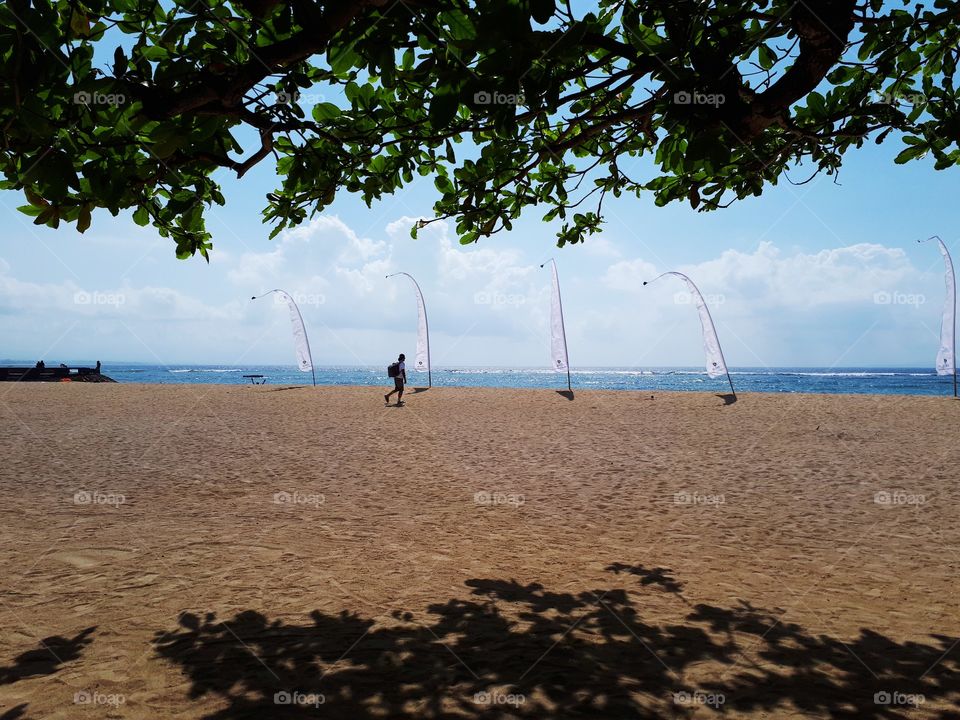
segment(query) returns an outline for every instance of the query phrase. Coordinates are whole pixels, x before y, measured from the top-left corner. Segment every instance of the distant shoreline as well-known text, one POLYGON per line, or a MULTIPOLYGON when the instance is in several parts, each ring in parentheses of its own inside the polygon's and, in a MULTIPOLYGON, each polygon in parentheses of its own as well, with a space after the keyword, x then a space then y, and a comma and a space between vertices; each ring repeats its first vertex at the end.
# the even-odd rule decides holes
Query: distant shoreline
MULTIPOLYGON (((784 367, 776 368, 732 367, 731 377, 737 393, 808 394, 862 394, 908 396, 953 396, 950 377, 938 377, 930 367, 851 367, 784 367)), ((267 385, 311 385, 312 373, 300 373, 295 367, 249 364, 237 366, 217 365, 161 365, 104 363, 102 372, 121 384, 139 383, 154 385, 180 384, 203 385, 250 385, 249 375, 263 376, 267 385)), ((702 367, 643 367, 573 368, 571 375, 574 391, 609 390, 649 393, 679 391, 729 393, 726 378, 710 379, 702 367)), ((497 368, 453 366, 433 368, 432 379, 434 387, 515 388, 557 390, 566 388, 566 375, 547 368, 497 368)), ((390 385, 385 366, 318 366, 316 370, 317 385, 383 387, 390 385)), ((409 381, 415 385, 427 385, 427 373, 410 372, 409 381)))

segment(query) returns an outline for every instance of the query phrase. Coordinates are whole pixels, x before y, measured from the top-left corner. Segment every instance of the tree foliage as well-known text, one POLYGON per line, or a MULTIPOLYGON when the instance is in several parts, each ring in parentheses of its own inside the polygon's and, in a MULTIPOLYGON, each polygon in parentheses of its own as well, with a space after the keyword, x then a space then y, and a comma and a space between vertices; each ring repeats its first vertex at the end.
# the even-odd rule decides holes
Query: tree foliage
POLYGON ((931 6, 876 0, 780 0, 714 3, 697 0, 599 0, 589 4, 546 0, 198 0, 9 0, 0 7, 0 188, 23 190, 28 203, 21 210, 51 228, 66 220, 86 231, 94 208, 132 209, 134 220, 176 240, 178 256, 207 255, 211 245, 203 212, 223 201, 216 170, 243 175, 259 162, 274 162, 280 185, 268 195, 264 215, 274 234, 329 206, 340 191, 359 194, 368 203, 428 175, 439 192, 434 219, 453 218, 464 244, 505 229, 529 206, 539 206, 545 220, 562 219, 558 243, 577 242, 600 227, 605 196, 651 193, 660 205, 679 200, 708 211, 754 194, 794 173, 837 173, 845 151, 891 135, 903 144, 897 163, 932 154, 939 170, 960 163, 960 118, 954 81, 960 44, 959 3, 937 0, 931 6))

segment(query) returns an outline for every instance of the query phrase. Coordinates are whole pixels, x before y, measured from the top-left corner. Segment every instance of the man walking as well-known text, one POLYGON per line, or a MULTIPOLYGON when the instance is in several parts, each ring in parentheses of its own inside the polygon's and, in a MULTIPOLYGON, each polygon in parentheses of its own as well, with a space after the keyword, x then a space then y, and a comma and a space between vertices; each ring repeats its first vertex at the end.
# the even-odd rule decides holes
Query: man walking
POLYGON ((402 406, 402 397, 406 381, 405 362, 405 355, 401 353, 398 358, 398 361, 388 367, 388 376, 393 377, 395 384, 394 390, 384 396, 386 403, 389 404, 390 398, 394 393, 398 393, 396 406, 402 406))

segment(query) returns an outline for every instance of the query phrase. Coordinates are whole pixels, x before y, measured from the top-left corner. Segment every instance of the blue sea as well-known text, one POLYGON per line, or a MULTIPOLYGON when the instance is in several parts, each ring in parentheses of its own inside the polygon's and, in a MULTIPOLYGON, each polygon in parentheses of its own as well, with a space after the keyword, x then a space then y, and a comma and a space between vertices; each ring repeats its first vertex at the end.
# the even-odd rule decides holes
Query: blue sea
MULTIPOLYGON (((934 370, 925 368, 735 368, 730 370, 736 392, 952 395, 952 380, 948 377, 938 377, 934 370)), ((193 383, 251 384, 244 375, 261 374, 269 385, 312 384, 311 373, 300 373, 295 366, 245 365, 241 366, 199 365, 160 366, 140 364, 104 363, 102 372, 119 382, 172 384, 193 383)), ((726 378, 710 379, 702 368, 648 367, 580 368, 571 371, 573 390, 685 391, 730 392, 726 378)), ((443 387, 490 387, 566 389, 566 374, 538 368, 441 367, 432 371, 432 385, 443 387)), ((354 385, 387 386, 393 383, 386 376, 386 367, 324 367, 315 369, 317 385, 354 385)), ((410 372, 410 381, 413 386, 427 386, 427 373, 410 372)))

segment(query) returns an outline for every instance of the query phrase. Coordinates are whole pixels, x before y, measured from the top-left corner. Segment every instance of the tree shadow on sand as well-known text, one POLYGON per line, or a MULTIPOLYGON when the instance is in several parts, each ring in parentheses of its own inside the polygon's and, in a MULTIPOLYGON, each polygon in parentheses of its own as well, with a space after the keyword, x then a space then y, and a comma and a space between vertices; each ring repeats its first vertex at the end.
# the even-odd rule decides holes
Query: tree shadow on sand
POLYGON ((638 576, 642 586, 655 585, 666 592, 672 593, 683 599, 683 584, 674 578, 672 570, 663 567, 647 568, 640 564, 632 565, 621 563, 613 563, 604 569, 615 574, 623 573, 638 576))
MULTIPOLYGON (((65 638, 61 636, 52 636, 40 640, 38 646, 17 656, 12 665, 0 667, 0 686, 12 684, 24 679, 53 675, 67 663, 79 659, 85 647, 93 641, 92 635, 97 630, 95 625, 81 631, 72 638, 65 638)), ((29 703, 22 703, 1 713, 0 720, 17 720, 24 719, 29 703)))
MULTIPOLYGON (((956 702, 960 696, 960 648, 954 649, 955 638, 934 635, 931 643, 898 643, 870 629, 849 640, 810 634, 796 624, 781 622, 781 614, 742 603, 728 609, 703 604, 679 609, 678 622, 659 624, 643 620, 640 592, 678 593, 681 586, 668 569, 618 564, 609 569, 640 577, 639 587, 590 589, 574 594, 506 580, 477 579, 466 582, 472 596, 429 605, 422 617, 403 612, 375 620, 345 611, 336 616, 314 611, 309 624, 287 624, 248 609, 223 622, 214 616, 182 615, 177 630, 158 632, 154 642, 158 655, 179 666, 192 683, 190 698, 216 697, 227 705, 205 716, 208 720, 317 717, 318 711, 326 718, 641 718, 686 717, 696 712, 728 711, 769 717, 788 710, 839 718, 902 718, 918 716, 902 699, 923 695, 927 703, 956 702)), ((959 717, 944 712, 926 717, 959 717)))
POLYGON ((92 642, 92 636, 96 629, 95 626, 84 629, 72 638, 57 636, 48 637, 39 641, 38 647, 25 652, 15 658, 13 665, 0 667, 0 685, 11 684, 23 679, 54 674, 66 663, 79 658, 84 648, 92 642))

